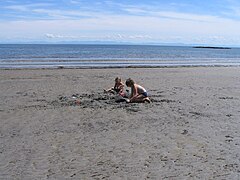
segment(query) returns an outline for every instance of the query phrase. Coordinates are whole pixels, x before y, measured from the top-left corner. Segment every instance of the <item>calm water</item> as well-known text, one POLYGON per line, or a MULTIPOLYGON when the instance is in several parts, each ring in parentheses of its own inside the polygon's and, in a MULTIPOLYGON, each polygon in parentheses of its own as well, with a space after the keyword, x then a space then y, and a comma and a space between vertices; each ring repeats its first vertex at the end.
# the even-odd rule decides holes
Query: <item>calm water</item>
POLYGON ((0 45, 0 68, 56 68, 61 66, 66 67, 116 67, 139 66, 216 66, 220 65, 229 66, 240 66, 240 48, 224 49, 200 49, 189 47, 182 47, 139 45, 0 45))

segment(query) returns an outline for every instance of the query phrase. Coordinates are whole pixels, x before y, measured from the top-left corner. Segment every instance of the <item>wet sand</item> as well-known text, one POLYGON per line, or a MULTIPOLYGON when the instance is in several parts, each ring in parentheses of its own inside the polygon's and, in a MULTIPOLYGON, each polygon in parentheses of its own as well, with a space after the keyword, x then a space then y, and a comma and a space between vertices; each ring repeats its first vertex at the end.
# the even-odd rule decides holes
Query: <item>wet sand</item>
POLYGON ((183 68, 97 69, 61 69, 17 70, 0 70, 0 173, 0 179, 129 179, 133 180, 146 179, 240 179, 240 67, 199 67, 197 68, 183 68), (125 79, 131 77, 138 83, 146 87, 151 96, 152 103, 136 104, 116 103, 113 95, 104 94, 103 89, 112 86, 116 75, 125 79))

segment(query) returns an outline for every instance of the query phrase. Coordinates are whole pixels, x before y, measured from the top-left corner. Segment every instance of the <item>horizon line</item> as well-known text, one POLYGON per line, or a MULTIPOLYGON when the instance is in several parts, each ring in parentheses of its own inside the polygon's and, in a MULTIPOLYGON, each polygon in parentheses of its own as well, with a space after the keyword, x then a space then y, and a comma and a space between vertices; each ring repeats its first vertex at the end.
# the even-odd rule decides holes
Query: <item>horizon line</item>
POLYGON ((143 43, 125 42, 102 42, 98 41, 94 42, 95 41, 79 42, 70 42, 72 41, 66 42, 47 42, 41 41, 43 42, 34 41, 36 42, 0 42, 0 45, 126 45, 147 46, 167 46, 186 47, 194 47, 198 46, 207 47, 222 47, 227 48, 225 47, 234 48, 240 48, 240 45, 226 45, 208 44, 194 44, 176 43, 143 43))

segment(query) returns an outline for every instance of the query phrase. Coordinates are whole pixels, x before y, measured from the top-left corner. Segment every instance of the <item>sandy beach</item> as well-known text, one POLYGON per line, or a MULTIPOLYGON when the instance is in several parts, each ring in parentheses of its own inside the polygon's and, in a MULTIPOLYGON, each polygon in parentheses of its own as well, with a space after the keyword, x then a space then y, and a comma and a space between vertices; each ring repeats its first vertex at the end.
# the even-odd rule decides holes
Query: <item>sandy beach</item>
POLYGON ((185 68, 137 68, 107 69, 42 69, 0 70, 0 179, 96 179, 130 180, 155 179, 240 179, 240 67, 197 67, 185 68), (103 93, 103 89, 113 86, 115 76, 120 76, 124 80, 130 77, 147 89, 151 97, 152 103, 135 104, 115 103, 114 96, 103 93))

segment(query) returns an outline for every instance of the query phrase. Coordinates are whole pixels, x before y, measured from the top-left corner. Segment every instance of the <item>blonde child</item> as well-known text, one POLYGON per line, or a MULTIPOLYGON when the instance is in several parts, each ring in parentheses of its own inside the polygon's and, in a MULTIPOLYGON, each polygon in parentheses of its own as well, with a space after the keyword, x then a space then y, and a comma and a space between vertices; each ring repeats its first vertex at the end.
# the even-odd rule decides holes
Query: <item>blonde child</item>
POLYGON ((113 93, 122 94, 123 93, 124 85, 121 79, 122 78, 116 77, 115 79, 115 83, 114 87, 112 87, 106 90, 103 91, 105 92, 113 93))

